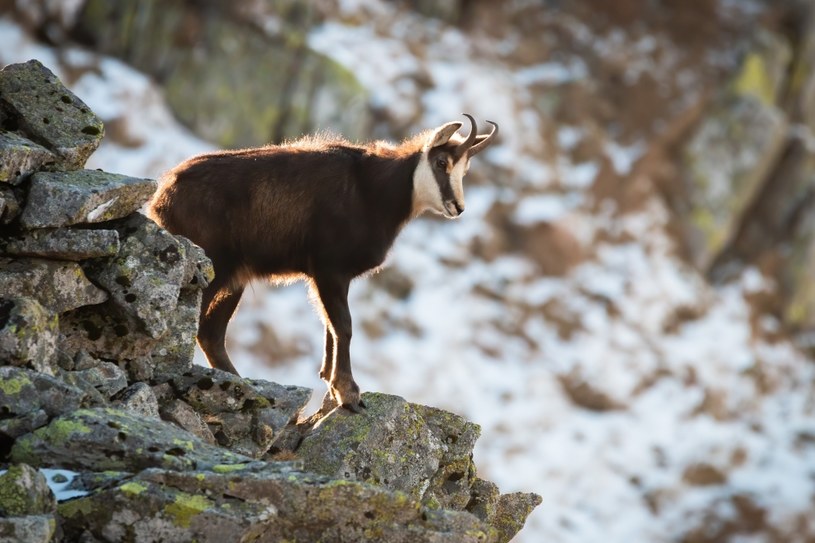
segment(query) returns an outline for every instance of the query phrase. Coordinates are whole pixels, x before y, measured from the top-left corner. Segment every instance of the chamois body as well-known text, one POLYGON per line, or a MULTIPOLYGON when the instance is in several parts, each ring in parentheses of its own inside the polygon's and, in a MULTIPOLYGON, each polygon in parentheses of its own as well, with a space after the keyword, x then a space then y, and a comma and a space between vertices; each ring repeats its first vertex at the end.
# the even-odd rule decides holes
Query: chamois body
POLYGON ((395 147, 383 144, 355 145, 340 139, 312 137, 283 145, 203 154, 185 161, 167 173, 149 207, 149 215, 168 231, 185 236, 203 248, 214 264, 215 279, 204 291, 198 341, 212 366, 237 373, 224 348, 225 330, 247 283, 258 277, 282 282, 300 278, 308 280, 326 326, 325 355, 320 373, 337 403, 356 410, 360 407, 359 390, 351 375, 350 356, 351 318, 347 302, 349 281, 381 265, 401 228, 414 216, 428 208, 454 218, 464 210, 460 184, 470 156, 468 149, 486 146, 491 135, 475 137, 475 122, 467 142, 452 137, 462 123, 448 123, 428 136, 421 136, 395 147))

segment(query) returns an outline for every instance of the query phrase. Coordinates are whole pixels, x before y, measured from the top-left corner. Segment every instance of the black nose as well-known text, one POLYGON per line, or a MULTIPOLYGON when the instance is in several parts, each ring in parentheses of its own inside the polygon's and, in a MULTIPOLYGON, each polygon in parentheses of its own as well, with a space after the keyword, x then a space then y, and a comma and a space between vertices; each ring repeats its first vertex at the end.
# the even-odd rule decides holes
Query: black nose
POLYGON ((459 204, 458 202, 454 202, 454 205, 456 209, 458 215, 462 214, 464 211, 464 206, 459 204))

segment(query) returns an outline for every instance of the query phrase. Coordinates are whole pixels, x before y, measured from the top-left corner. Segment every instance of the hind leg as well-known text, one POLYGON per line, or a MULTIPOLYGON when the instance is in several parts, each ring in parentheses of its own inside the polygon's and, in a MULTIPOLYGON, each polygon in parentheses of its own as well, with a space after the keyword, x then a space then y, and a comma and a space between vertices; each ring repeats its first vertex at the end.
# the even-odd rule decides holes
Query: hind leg
POLYGON ((225 339, 227 326, 238 305, 244 289, 243 286, 236 288, 229 288, 229 276, 221 275, 224 279, 218 280, 219 276, 216 272, 216 278, 204 292, 202 303, 202 310, 199 325, 197 340, 209 363, 212 367, 238 375, 225 349, 225 339))

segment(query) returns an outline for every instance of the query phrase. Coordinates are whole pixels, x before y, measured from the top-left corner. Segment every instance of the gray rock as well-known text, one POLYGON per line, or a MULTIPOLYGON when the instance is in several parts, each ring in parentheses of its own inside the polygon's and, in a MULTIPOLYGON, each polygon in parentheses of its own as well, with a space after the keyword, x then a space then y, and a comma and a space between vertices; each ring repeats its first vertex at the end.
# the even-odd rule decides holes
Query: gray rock
POLYGON ((22 208, 20 200, 14 190, 9 187, 0 184, 0 224, 9 224, 15 220, 20 215, 22 208))
POLYGON ((203 249, 188 239, 182 236, 175 236, 178 241, 184 246, 186 262, 182 284, 184 288, 197 288, 202 290, 207 287, 214 278, 214 268, 211 261, 206 255, 203 249))
POLYGON ((118 231, 112 230, 70 229, 40 229, 26 232, 20 235, 8 237, 0 241, 0 254, 15 256, 30 256, 61 260, 78 261, 93 258, 107 257, 116 255, 119 249, 118 231))
POLYGON ((431 407, 410 404, 420 415, 441 446, 442 453, 437 471, 430 480, 422 499, 423 503, 446 509, 464 510, 471 499, 471 487, 475 479, 476 470, 472 460, 472 452, 480 433, 480 427, 455 414, 431 407))
POLYGON ((107 399, 119 392, 123 390, 127 387, 127 378, 125 372, 116 365, 110 362, 100 361, 96 366, 82 370, 70 372, 74 378, 81 379, 97 390, 107 399))
POLYGON ((0 517, 19 517, 31 515, 51 514, 55 512, 56 506, 56 501, 45 477, 35 469, 25 464, 13 465, 4 473, 0 474, 0 517))
POLYGON ((11 437, 15 437, 31 431, 47 423, 48 419, 77 409, 87 399, 82 390, 69 385, 57 378, 23 368, 3 365, 0 369, 0 413, 5 413, 0 423, 0 430, 11 437))
POLYGON ((22 462, 39 467, 53 466, 88 471, 114 470, 137 471, 151 467, 162 467, 175 470, 199 469, 224 464, 245 463, 251 459, 211 445, 172 424, 159 420, 145 418, 130 412, 112 408, 93 408, 77 410, 57 418, 44 427, 17 439, 12 448, 10 458, 15 462, 22 462))
POLYGON ((54 375, 56 362, 56 352, 58 333, 58 317, 44 308, 39 302, 30 298, 0 298, 0 363, 20 366, 27 366, 45 374, 54 375))
POLYGON ((438 470, 445 451, 443 445, 426 423, 421 414, 415 407, 399 397, 375 393, 365 393, 362 398, 367 407, 365 414, 357 415, 343 409, 336 409, 321 420, 303 440, 296 453, 304 462, 306 469, 335 478, 368 482, 405 492, 415 499, 420 499, 438 470))
POLYGON ((175 424, 187 431, 197 436, 207 443, 215 445, 217 442, 207 424, 203 421, 198 413, 184 401, 177 399, 172 399, 160 407, 159 412, 162 419, 175 424))
POLYGON ((181 292, 174 311, 168 315, 167 332, 157 340, 152 350, 152 361, 156 372, 166 372, 183 373, 193 368, 193 359, 196 341, 202 296, 202 292, 198 290, 185 289, 181 292))
POLYGON ((260 380, 248 380, 220 370, 195 366, 183 374, 171 376, 169 382, 176 396, 193 408, 207 425, 219 444, 241 454, 257 458, 266 453, 272 446, 279 434, 299 413, 310 398, 310 390, 300 387, 278 385, 260 380))
POLYGON ((27 202, 20 218, 20 224, 26 229, 67 226, 76 224, 95 223, 116 219, 135 213, 150 197, 158 186, 154 180, 137 178, 94 170, 81 170, 69 172, 38 172, 32 176, 27 202))
POLYGON ((151 338, 159 338, 167 332, 169 321, 177 306, 186 266, 185 247, 171 234, 140 214, 135 214, 118 224, 120 239, 120 250, 115 258, 86 267, 89 277, 108 291, 116 305, 137 321, 151 338))
POLYGON ((47 149, 33 142, 14 133, 0 131, 0 181, 15 185, 20 183, 30 175, 42 168, 45 164, 56 162, 58 158, 47 149))
POLYGON ((473 514, 483 521, 489 521, 494 517, 500 494, 498 487, 493 483, 477 477, 473 482, 471 488, 471 498, 466 507, 467 511, 473 514))
POLYGON ((480 521, 468 513, 429 511, 400 493, 365 484, 332 480, 292 469, 289 465, 257 462, 244 466, 216 466, 210 471, 177 472, 158 469, 146 470, 127 480, 106 486, 86 497, 59 504, 58 508, 67 538, 73 538, 86 529, 103 540, 119 539, 126 533, 143 542, 172 541, 222 542, 227 541, 341 541, 345 543, 380 541, 399 543, 488 541, 488 531, 480 521))
POLYGON ((115 397, 112 406, 132 412, 137 415, 156 419, 160 418, 158 401, 152 389, 148 384, 141 382, 137 382, 125 389, 115 397))
POLYGON ((13 118, 23 134, 44 145, 60 157, 59 166, 68 169, 77 169, 82 167, 90 154, 97 148, 104 134, 103 124, 84 103, 66 88, 53 73, 35 59, 25 63, 8 65, 0 71, 0 101, 5 107, 7 114, 13 118))
POLYGON ((520 530, 523 526, 528 515, 543 501, 539 495, 532 493, 524 493, 518 492, 500 496, 497 504, 495 513, 489 522, 490 526, 498 532, 495 538, 495 543, 508 543, 520 530))
POLYGON ((126 315, 111 301, 96 306, 82 307, 60 315, 60 333, 59 348, 71 358, 83 350, 95 357, 117 361, 124 364, 137 359, 149 358, 156 341, 144 332, 126 315))
POLYGON ((0 518, 0 543, 48 543, 52 541, 55 535, 57 523, 53 515, 37 515, 31 516, 7 518, 0 518))
POLYGON ((58 314, 80 307, 102 303, 108 298, 108 294, 90 282, 79 265, 71 262, 62 262, 31 258, 0 258, 0 297, 31 297, 51 311, 58 314))

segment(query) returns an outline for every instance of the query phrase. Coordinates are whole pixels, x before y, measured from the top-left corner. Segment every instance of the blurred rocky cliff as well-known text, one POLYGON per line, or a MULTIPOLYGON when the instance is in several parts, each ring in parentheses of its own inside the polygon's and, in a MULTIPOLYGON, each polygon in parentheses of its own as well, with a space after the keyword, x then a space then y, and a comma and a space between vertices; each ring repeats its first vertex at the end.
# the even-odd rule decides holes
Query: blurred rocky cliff
MULTIPOLYGON (((476 159, 467 178, 467 213, 453 225, 427 219, 410 225, 397 243, 386 270, 351 289, 355 326, 355 371, 362 386, 442 405, 479 421, 486 437, 475 447, 484 472, 519 489, 533 481, 548 503, 534 512, 518 540, 597 541, 810 541, 815 535, 812 513, 815 455, 813 333, 815 327, 813 189, 815 181, 815 11, 807 0, 429 1, 330 0, 314 3, 284 1, 4 1, 6 18, 48 50, 68 85, 93 97, 107 130, 108 157, 140 152, 135 168, 161 162, 175 147, 149 148, 172 131, 166 122, 153 129, 123 104, 140 104, 141 96, 114 85, 126 72, 111 56, 148 75, 184 127, 219 146, 257 145, 330 129, 352 138, 399 138, 470 113, 501 124, 501 142, 476 159), (116 91, 96 93, 103 83, 116 91)), ((230 348, 236 363, 286 374, 312 375, 321 349, 319 325, 284 292, 268 299, 260 286, 236 317, 230 348)), ((161 173, 136 170, 135 177, 161 173)))
POLYGON ((0 245, 0 463, 10 466, 0 472, 0 541, 215 541, 509 541, 541 499, 533 494, 500 494, 494 484, 477 477, 471 454, 480 428, 456 415, 387 395, 367 393, 368 413, 357 416, 327 407, 308 422, 294 424, 312 393, 308 389, 249 379, 192 364, 201 291, 213 277, 212 267, 202 250, 183 238, 169 234, 137 212, 157 187, 155 181, 82 168, 104 135, 103 123, 42 64, 35 60, 0 69, 0 156, 2 160, 2 233, 0 245))

